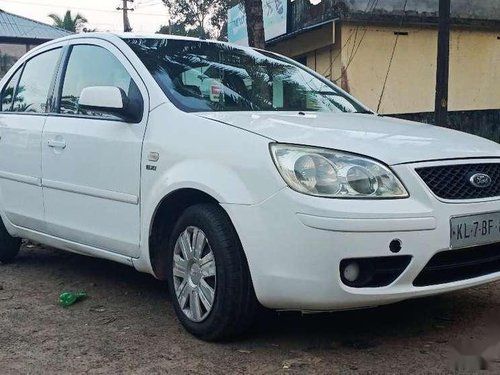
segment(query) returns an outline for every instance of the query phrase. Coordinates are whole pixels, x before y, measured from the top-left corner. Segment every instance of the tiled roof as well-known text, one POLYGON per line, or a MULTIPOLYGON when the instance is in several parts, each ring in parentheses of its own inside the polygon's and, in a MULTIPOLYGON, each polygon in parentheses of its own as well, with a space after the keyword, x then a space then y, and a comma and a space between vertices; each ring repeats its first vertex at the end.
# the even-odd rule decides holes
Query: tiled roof
POLYGON ((36 21, 20 16, 6 12, 0 9, 0 38, 16 38, 29 39, 50 40, 69 35, 71 34, 71 32, 36 21))

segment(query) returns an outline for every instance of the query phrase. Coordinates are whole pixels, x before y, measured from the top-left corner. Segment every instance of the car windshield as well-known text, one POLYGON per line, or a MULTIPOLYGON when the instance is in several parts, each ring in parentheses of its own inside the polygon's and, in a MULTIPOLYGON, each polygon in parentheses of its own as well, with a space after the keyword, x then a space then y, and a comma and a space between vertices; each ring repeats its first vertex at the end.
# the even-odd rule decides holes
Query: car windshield
POLYGON ((351 99, 327 81, 319 79, 293 61, 269 52, 237 47, 226 44, 206 41, 151 38, 131 38, 124 39, 145 65, 161 88, 173 103, 184 111, 196 112, 207 111, 311 111, 365 113, 369 111, 351 99))

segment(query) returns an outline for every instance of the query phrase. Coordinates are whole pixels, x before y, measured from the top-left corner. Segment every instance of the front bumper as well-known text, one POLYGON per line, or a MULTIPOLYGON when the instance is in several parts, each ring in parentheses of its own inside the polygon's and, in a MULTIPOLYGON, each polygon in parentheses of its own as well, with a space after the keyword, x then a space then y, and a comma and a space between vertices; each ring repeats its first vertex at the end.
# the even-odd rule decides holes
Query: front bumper
POLYGON ((411 164, 392 167, 404 182, 410 194, 410 198, 391 200, 345 200, 320 198, 303 195, 286 188, 258 205, 223 205, 235 225, 247 257, 257 298, 264 306, 275 309, 311 311, 322 311, 361 308, 391 303, 411 298, 432 295, 478 285, 500 279, 500 272, 470 279, 432 286, 416 287, 413 282, 435 253, 450 249, 450 217, 500 211, 500 200, 475 201, 451 203, 438 200, 419 179, 411 164), (397 255, 411 256, 411 262, 401 275, 388 286, 373 288, 354 288, 346 286, 340 279, 339 262, 347 258, 385 257, 394 255, 389 248, 391 241, 396 239, 402 242, 402 249, 397 255))

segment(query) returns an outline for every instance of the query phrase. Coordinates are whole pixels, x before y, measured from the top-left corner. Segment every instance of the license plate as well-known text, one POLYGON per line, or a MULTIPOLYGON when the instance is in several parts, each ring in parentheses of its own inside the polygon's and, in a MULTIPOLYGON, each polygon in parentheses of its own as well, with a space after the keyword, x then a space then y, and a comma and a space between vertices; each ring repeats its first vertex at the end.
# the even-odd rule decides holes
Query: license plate
POLYGON ((450 222, 451 226, 451 235, 450 248, 462 248, 500 242, 500 212, 469 216, 453 217, 450 222))

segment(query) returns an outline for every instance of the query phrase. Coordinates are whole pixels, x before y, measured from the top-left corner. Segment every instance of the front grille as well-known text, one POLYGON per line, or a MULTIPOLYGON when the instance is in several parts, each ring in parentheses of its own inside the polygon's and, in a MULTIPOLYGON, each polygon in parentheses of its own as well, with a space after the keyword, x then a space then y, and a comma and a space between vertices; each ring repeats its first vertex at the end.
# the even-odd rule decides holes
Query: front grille
POLYGON ((451 165, 443 166, 419 168, 415 170, 434 194, 443 199, 462 200, 496 197, 500 196, 500 163, 482 164, 451 165), (482 173, 486 174, 491 178, 492 182, 490 186, 485 188, 476 187, 470 183, 471 177, 477 173, 482 173))
POLYGON ((418 287, 441 284, 470 279, 495 273, 500 271, 500 243, 476 247, 457 250, 450 250, 437 253, 428 263, 413 282, 413 285, 418 287))

